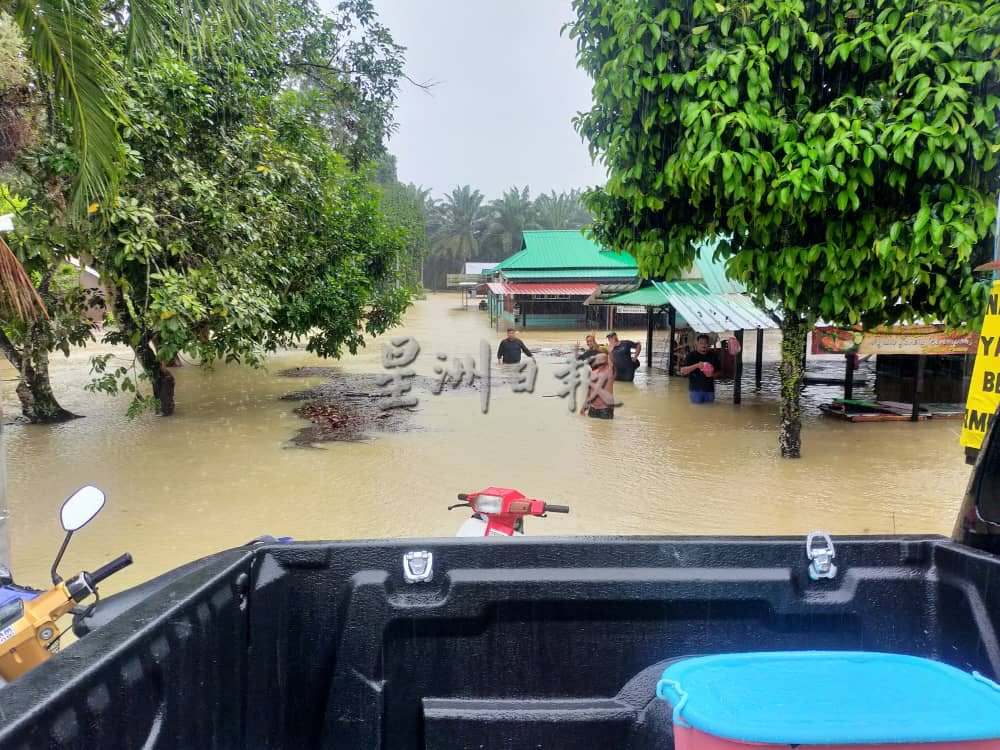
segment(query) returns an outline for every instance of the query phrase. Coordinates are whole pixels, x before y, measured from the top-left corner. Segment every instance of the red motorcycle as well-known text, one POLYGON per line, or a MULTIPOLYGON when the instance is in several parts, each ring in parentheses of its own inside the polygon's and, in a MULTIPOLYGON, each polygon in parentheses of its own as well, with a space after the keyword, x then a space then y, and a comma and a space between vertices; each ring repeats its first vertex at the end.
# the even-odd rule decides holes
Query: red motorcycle
POLYGON ((523 536, 523 521, 525 516, 545 517, 547 513, 569 513, 569 506, 548 504, 542 501, 529 498, 517 490, 492 487, 473 493, 459 493, 457 497, 463 502, 449 506, 449 510, 462 507, 472 508, 473 514, 458 531, 457 537, 523 536))

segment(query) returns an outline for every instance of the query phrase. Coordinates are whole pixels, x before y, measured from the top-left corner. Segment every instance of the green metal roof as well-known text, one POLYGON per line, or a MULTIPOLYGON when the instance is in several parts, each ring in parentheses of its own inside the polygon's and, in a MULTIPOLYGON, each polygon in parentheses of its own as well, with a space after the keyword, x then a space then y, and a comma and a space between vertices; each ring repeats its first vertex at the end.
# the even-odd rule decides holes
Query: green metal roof
POLYGON ((778 327, 774 319, 764 311, 758 308, 745 294, 712 292, 705 283, 698 281, 676 281, 672 282, 653 282, 653 286, 660 290, 667 298, 669 303, 695 330, 705 332, 723 332, 732 330, 761 328, 769 329, 778 327))
POLYGON ((608 297, 605 301, 617 305, 634 305, 654 307, 658 307, 668 305, 669 301, 666 295, 659 289, 654 286, 646 286, 633 291, 608 297))
POLYGON ((635 305, 653 307, 672 306, 686 323, 699 332, 721 332, 760 328, 768 329, 777 327, 775 320, 764 311, 756 307, 745 294, 712 292, 702 280, 680 280, 672 282, 656 282, 633 291, 608 297, 602 301, 607 304, 620 305, 635 305))
POLYGON ((518 280, 541 279, 593 279, 598 278, 631 279, 636 277, 637 273, 636 268, 609 268, 607 269, 564 269, 542 270, 504 270, 503 274, 506 279, 512 281, 518 280))
POLYGON ((638 265, 633 257, 625 253, 607 251, 595 242, 587 238, 578 230, 523 231, 524 248, 495 266, 494 271, 538 269, 543 270, 574 269, 632 269, 634 272, 638 265))
POLYGON ((696 253, 695 266, 707 288, 710 292, 718 294, 741 294, 746 292, 746 288, 740 283, 727 278, 725 268, 726 264, 724 260, 715 261, 713 257, 721 239, 716 237, 715 239, 696 244, 696 253))

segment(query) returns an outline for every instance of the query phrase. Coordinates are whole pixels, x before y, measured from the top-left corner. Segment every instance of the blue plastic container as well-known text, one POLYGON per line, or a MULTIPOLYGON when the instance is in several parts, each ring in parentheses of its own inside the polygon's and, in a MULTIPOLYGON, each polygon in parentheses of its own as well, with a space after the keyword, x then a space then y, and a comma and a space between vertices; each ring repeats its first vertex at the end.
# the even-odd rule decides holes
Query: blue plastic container
POLYGON ((771 745, 806 745, 895 746, 974 742, 976 750, 1000 746, 1000 685, 976 673, 970 674, 940 662, 905 655, 867 652, 809 651, 726 654, 688 659, 672 664, 663 674, 656 693, 673 706, 676 750, 727 747, 714 740, 771 745))

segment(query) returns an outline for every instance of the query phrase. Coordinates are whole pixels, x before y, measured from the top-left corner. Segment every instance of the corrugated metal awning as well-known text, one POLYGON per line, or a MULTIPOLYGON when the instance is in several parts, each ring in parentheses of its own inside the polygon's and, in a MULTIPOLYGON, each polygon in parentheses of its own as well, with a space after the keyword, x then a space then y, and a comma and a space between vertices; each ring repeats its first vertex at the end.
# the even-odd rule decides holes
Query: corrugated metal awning
POLYGON ((498 282, 490 282, 485 285, 489 291, 495 294, 506 294, 506 284, 498 282))
POLYGON ((666 294, 656 287, 651 286, 647 286, 627 292, 603 298, 603 302, 616 305, 637 306, 652 307, 656 308, 665 306, 669 304, 666 294))
POLYGON ((672 282, 653 282, 653 286, 662 292, 671 306, 675 308, 691 327, 700 332, 719 333, 744 329, 771 329, 779 327, 774 319, 766 312, 758 308, 747 296, 740 294, 713 294, 704 283, 697 281, 676 281, 672 282))

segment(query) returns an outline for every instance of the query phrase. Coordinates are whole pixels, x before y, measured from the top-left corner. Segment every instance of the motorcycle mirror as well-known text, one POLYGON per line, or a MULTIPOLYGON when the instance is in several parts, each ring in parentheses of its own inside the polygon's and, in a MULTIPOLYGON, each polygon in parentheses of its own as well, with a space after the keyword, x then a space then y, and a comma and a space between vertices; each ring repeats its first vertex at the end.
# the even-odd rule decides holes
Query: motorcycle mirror
POLYGON ((64 554, 73 533, 86 525, 98 514, 105 504, 106 497, 103 491, 96 487, 88 485, 79 489, 64 502, 60 514, 62 526, 67 533, 58 552, 51 569, 51 574, 54 585, 60 583, 62 579, 57 572, 58 566, 64 554))
POLYGON ((105 493, 97 487, 88 485, 79 489, 64 502, 60 513, 62 526, 68 532, 74 532, 85 526, 98 514, 105 504, 106 498, 105 493))

